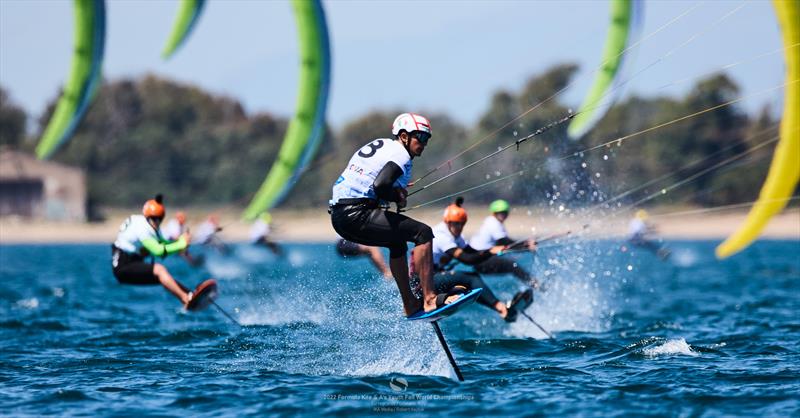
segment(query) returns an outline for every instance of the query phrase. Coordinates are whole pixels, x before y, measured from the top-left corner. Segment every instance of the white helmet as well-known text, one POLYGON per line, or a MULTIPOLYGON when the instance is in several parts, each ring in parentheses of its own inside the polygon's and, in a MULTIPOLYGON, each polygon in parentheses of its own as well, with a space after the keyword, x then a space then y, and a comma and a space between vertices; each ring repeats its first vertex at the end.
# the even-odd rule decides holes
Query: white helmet
POLYGON ((399 135, 401 130, 404 130, 410 134, 415 131, 418 131, 426 133, 430 136, 432 133, 430 123, 426 117, 413 113, 403 113, 396 117, 392 126, 392 134, 395 136, 399 135))

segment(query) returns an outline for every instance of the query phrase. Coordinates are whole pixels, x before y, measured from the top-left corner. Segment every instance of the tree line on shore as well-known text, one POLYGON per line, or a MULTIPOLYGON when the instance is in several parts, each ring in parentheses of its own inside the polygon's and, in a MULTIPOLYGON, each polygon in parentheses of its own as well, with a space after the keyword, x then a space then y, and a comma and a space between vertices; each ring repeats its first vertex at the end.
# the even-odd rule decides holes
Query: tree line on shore
MULTIPOLYGON (((203 91, 200 87, 148 74, 140 78, 105 81, 72 140, 57 153, 52 160, 84 168, 88 178, 89 199, 92 205, 118 207, 137 205, 156 192, 164 193, 173 205, 245 206, 265 177, 276 156, 288 124, 288 118, 264 112, 248 114, 237 100, 203 91)), ((664 180, 627 197, 629 203, 743 153, 777 135, 777 122, 766 107, 757 115, 749 115, 733 104, 590 151, 586 149, 719 105, 739 96, 739 86, 725 74, 719 73, 697 81, 684 97, 644 97, 633 95, 617 102, 591 131, 579 141, 568 140, 565 123, 494 156, 412 197, 411 204, 419 204, 514 174, 511 178, 463 194, 472 203, 504 198, 517 205, 590 206, 659 177, 664 180)), ((392 119, 403 111, 416 111, 430 117, 434 134, 422 157, 415 160, 414 179, 440 168, 414 186, 420 187, 525 136, 569 113, 569 107, 551 96, 568 85, 578 68, 573 64, 560 64, 530 78, 518 91, 496 91, 475 126, 465 126, 447 114, 431 109, 377 109, 344 124, 336 131, 328 127, 319 152, 281 206, 291 208, 326 207, 332 185, 356 149, 375 138, 389 137, 392 119), (520 115, 538 104, 536 110, 520 115)), ((712 206, 755 200, 766 173, 774 145, 769 145, 710 172, 647 204, 684 204, 712 206)), ((54 108, 57 94, 29 134, 27 113, 14 103, 7 90, 0 86, 0 145, 32 151, 54 108)))

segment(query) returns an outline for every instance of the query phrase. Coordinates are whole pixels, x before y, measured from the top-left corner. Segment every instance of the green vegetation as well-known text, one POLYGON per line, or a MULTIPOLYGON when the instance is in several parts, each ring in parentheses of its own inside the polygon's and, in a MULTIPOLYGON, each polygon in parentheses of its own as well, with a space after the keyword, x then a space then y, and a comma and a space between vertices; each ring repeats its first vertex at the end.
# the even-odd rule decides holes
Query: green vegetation
MULTIPOLYGON (((287 119, 265 113, 247 114, 236 100, 211 94, 196 87, 150 75, 136 80, 106 81, 73 139, 53 159, 87 169, 91 202, 106 206, 132 206, 156 192, 163 192, 174 205, 246 205, 258 187, 276 155, 287 126, 287 119)), ((724 103, 739 96, 738 86, 722 73, 698 81, 685 97, 632 97, 615 105, 582 141, 567 140, 566 123, 500 154, 411 198, 414 205, 524 169, 523 175, 465 194, 469 202, 487 202, 500 197, 516 204, 549 204, 552 199, 573 204, 590 204, 592 196, 611 196, 673 171, 677 175, 634 197, 631 201, 676 182, 777 135, 776 129, 757 134, 777 125, 766 109, 756 117, 748 116, 734 104, 639 135, 628 140, 572 158, 560 157, 724 103), (709 161, 691 170, 677 171, 690 162, 705 158, 709 161)), ((420 182, 420 186, 510 143, 567 114, 569 108, 556 97, 545 101, 568 84, 578 67, 564 63, 530 79, 519 92, 499 91, 492 96, 485 112, 474 127, 463 126, 450 116, 423 109, 397 109, 374 111, 342 126, 338 133, 329 130, 318 155, 282 207, 325 207, 332 184, 356 149, 373 138, 388 136, 393 117, 404 111, 419 111, 430 118, 435 133, 422 158, 415 162, 415 179, 482 139, 489 138, 420 182), (542 105, 511 123, 519 115, 544 101, 542 105)), ((709 206, 753 200, 766 173, 772 144, 721 170, 716 170, 652 203, 688 203, 709 206)), ((35 138, 24 138, 25 113, 0 88, 0 144, 32 150, 35 138)), ((37 137, 52 112, 53 103, 40 121, 37 137)))
POLYGON ((24 140, 25 132, 26 113, 23 109, 11 102, 8 94, 6 90, 0 87, 0 146, 18 147, 22 145, 24 140))

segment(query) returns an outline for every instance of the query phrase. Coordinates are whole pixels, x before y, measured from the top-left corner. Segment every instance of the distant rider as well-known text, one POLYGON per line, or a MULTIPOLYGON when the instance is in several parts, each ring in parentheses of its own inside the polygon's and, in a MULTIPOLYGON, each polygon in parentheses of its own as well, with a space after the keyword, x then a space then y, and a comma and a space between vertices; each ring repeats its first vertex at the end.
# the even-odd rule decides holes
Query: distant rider
POLYGON ((337 254, 346 259, 363 256, 368 256, 375 267, 387 279, 391 280, 393 276, 391 271, 386 264, 382 253, 380 249, 376 247, 372 247, 352 242, 340 237, 337 241, 336 246, 337 254))
POLYGON ((649 215, 645 209, 638 209, 634 217, 629 223, 628 234, 628 242, 633 245, 651 251, 663 260, 667 259, 671 252, 665 247, 657 242, 655 235, 657 231, 654 225, 648 222, 649 215))
MULTIPOLYGON (((476 250, 487 250, 496 245, 512 246, 508 249, 527 249, 531 251, 537 251, 536 242, 532 239, 516 241, 510 238, 504 225, 509 215, 510 206, 507 201, 500 199, 492 202, 489 207, 491 215, 485 218, 478 232, 469 240, 469 245, 476 250)), ((484 274, 512 274, 523 283, 534 288, 538 288, 538 281, 512 258, 502 257, 492 257, 474 266, 475 270, 484 274)))
POLYGON ((332 225, 338 234, 345 239, 363 245, 390 248, 390 268, 401 295, 406 315, 411 315, 422 309, 429 311, 436 309, 436 298, 431 277, 432 260, 431 245, 433 234, 430 227, 406 216, 380 207, 387 202, 396 202, 398 210, 406 206, 407 187, 410 179, 413 158, 421 155, 432 134, 430 123, 425 117, 412 113, 403 113, 394 120, 392 127, 393 139, 381 138, 371 141, 356 152, 334 185, 330 207, 332 225), (414 253, 415 264, 419 267, 422 293, 422 302, 414 296, 410 288, 407 256, 407 242, 413 242, 416 246, 414 253))
POLYGON ((283 253, 281 247, 275 242, 270 239, 272 217, 269 212, 263 212, 256 220, 253 224, 250 230, 250 243, 254 245, 267 247, 274 255, 281 256, 283 253))
POLYGON ((164 238, 168 240, 173 241, 178 240, 184 232, 186 228, 186 217, 184 211, 178 211, 174 218, 170 219, 165 225, 161 226, 161 233, 164 238))
MULTIPOLYGON (((188 231, 188 226, 186 226, 186 214, 182 211, 178 211, 174 218, 170 219, 167 223, 160 228, 162 236, 169 241, 177 241, 183 233, 188 231)), ((195 267, 200 266, 204 260, 202 256, 196 257, 192 256, 187 248, 180 252, 180 256, 186 260, 188 264, 195 267)))
POLYGON ((222 227, 220 226, 219 217, 216 213, 211 213, 204 222, 197 226, 195 233, 195 240, 198 244, 213 248, 223 254, 227 254, 229 250, 226 244, 218 237, 218 233, 222 231, 222 227))
POLYGON ((141 215, 134 214, 130 216, 121 224, 116 240, 112 245, 112 262, 113 274, 120 283, 132 285, 154 285, 161 284, 187 307, 192 298, 192 293, 184 290, 170 274, 166 267, 159 263, 149 263, 145 261, 146 256, 162 257, 183 251, 187 248, 191 240, 190 234, 186 231, 174 241, 166 240, 159 231, 159 227, 165 216, 165 209, 162 203, 162 196, 158 195, 153 199, 149 200, 144 204, 141 215))

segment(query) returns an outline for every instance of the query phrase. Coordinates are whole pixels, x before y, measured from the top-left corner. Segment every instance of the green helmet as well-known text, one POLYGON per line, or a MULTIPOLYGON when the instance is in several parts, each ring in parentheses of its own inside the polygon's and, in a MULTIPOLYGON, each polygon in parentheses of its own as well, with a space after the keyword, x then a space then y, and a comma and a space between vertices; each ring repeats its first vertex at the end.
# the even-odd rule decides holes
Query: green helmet
POLYGON ((505 212, 509 212, 510 206, 508 202, 504 200, 500 199, 494 201, 490 204, 489 209, 491 213, 505 212))

